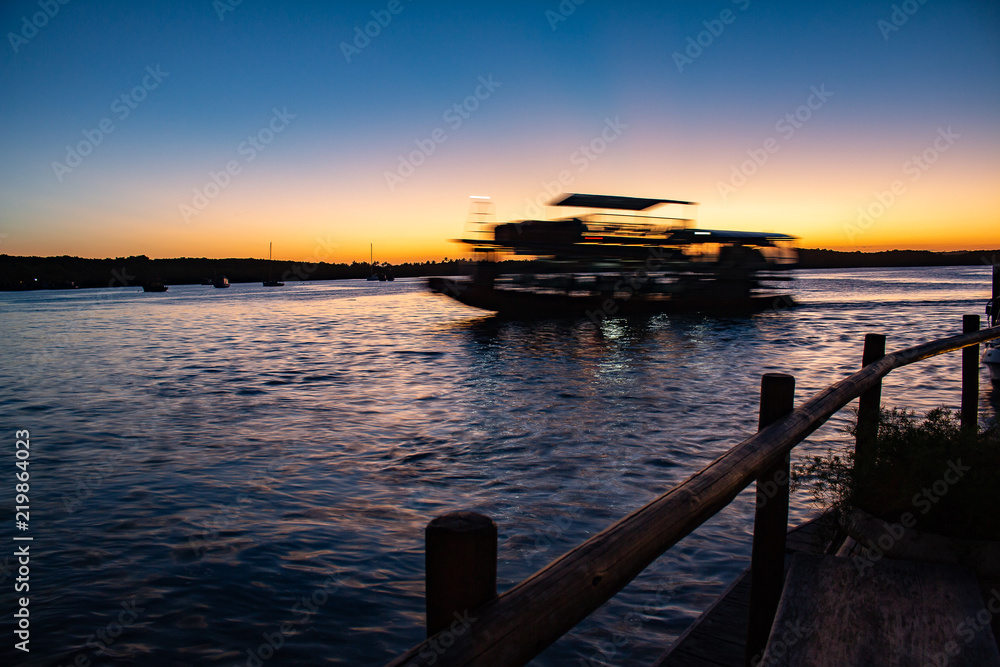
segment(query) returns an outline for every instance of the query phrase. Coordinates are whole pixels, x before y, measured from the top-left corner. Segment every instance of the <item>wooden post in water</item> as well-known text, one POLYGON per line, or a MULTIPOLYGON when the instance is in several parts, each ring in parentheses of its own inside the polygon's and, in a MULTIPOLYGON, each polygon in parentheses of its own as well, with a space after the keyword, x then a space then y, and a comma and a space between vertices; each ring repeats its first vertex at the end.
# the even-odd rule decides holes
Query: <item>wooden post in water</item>
MULTIPOLYGON (((789 498, 789 457, 786 455, 763 471, 756 481, 756 505, 751 567, 751 585, 749 615, 746 643, 746 665, 752 665, 763 654, 780 598, 783 584, 789 498)), ((762 377, 759 416, 759 430, 773 423, 793 410, 795 383, 793 375, 769 372, 762 377)))
POLYGON ((999 324, 1000 324, 1000 264, 995 263, 993 266, 992 279, 992 295, 989 309, 986 313, 987 317, 986 325, 988 329, 999 324))
MULTIPOLYGON (((962 353, 962 387, 961 410, 961 423, 963 430, 974 432, 978 431, 978 409, 980 350, 979 343, 963 348, 962 353)), ((963 333, 971 333, 980 330, 980 315, 964 315, 963 320, 963 333)), ((994 281, 996 276, 996 271, 994 271, 994 281)))
MULTIPOLYGON (((855 463, 859 470, 867 469, 874 457, 874 445, 877 437, 881 403, 881 379, 875 386, 861 394, 859 398, 856 436, 855 463)), ((866 334, 863 355, 862 368, 883 358, 885 354, 886 336, 879 334, 866 334)))
POLYGON ((459 621, 470 611, 481 606, 496 596, 497 556, 497 527, 489 517, 474 512, 462 511, 439 516, 429 523, 425 532, 425 569, 427 633, 429 637, 459 621))

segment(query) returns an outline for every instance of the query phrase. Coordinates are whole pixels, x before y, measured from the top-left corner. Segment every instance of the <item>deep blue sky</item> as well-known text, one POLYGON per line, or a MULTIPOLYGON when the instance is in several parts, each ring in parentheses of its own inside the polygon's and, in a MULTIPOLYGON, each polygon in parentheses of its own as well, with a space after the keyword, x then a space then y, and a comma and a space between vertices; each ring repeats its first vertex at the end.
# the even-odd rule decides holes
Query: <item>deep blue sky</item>
POLYGON ((493 195, 500 218, 519 217, 563 170, 573 174, 565 190, 696 199, 704 203, 698 216, 704 226, 777 229, 802 236, 805 245, 943 247, 942 216, 968 233, 956 245, 982 247, 1000 245, 1000 195, 1000 2, 927 0, 896 30, 884 33, 895 3, 692 2, 614 3, 587 0, 552 28, 560 2, 400 2, 401 11, 348 63, 340 47, 390 2, 242 2, 219 18, 218 1, 90 2, 71 0, 25 43, 14 37, 41 9, 37 1, 3 2, 0 155, 0 253, 29 254, 192 256, 257 255, 273 239, 280 256, 306 258, 321 237, 338 247, 328 259, 357 258, 373 240, 388 258, 447 255, 446 237, 460 235, 469 194, 493 195), (412 175, 391 188, 387 175, 438 127, 448 136, 412 175), (916 180, 905 174, 905 160, 932 146, 938 131, 950 127, 960 137, 916 180), (276 107, 295 117, 251 163, 239 151, 240 143, 267 126, 276 107), (824 86, 834 94, 789 138, 776 132, 776 121, 806 103, 813 89, 824 86), (115 127, 79 166, 60 174, 54 165, 107 117, 115 127), (157 66, 169 75, 122 120, 112 104, 157 66), (241 170, 204 208, 186 216, 183 207, 232 159, 241 170), (443 112, 468 98, 489 76, 501 84, 455 129, 444 123, 443 112), (724 188, 740 165, 769 138, 779 138, 779 149, 733 192, 724 188), (628 126, 599 157, 582 165, 572 157, 616 118, 628 126), (907 190, 868 226, 858 226, 858 215, 899 178, 907 190), (675 58, 700 34, 707 47, 679 72, 675 58), (730 11, 730 24, 712 23, 730 11))

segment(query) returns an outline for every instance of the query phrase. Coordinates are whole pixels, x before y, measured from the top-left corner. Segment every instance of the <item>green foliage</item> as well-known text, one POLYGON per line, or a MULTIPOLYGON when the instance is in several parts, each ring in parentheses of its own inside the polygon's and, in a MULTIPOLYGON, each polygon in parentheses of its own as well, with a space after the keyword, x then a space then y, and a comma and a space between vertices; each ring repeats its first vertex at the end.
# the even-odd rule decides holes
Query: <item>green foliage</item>
MULTIPOLYGON (((797 480, 812 479, 814 500, 841 515, 859 507, 887 521, 898 522, 907 511, 915 518, 918 530, 977 539, 1000 539, 1000 524, 995 513, 1000 500, 1000 488, 995 479, 1000 467, 1000 429, 995 425, 977 432, 962 430, 958 414, 943 408, 932 409, 921 422, 913 411, 882 408, 880 415, 877 437, 866 465, 859 465, 853 446, 842 454, 830 449, 825 455, 812 457, 796 470, 797 480)), ((857 420, 845 431, 856 437, 857 420)))

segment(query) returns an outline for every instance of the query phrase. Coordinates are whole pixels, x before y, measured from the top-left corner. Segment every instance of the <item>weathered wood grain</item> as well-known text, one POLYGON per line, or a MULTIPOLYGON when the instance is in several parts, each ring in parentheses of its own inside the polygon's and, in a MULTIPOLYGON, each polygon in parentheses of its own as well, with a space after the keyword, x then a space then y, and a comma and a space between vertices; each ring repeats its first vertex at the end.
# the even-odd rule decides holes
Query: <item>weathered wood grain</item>
POLYGON ((946 665, 953 667, 1000 667, 1000 655, 989 624, 974 626, 976 615, 986 608, 975 577, 970 570, 952 565, 882 559, 869 567, 859 568, 852 559, 801 554, 794 556, 762 665, 769 667, 842 667, 846 665, 892 665, 905 666, 946 665))

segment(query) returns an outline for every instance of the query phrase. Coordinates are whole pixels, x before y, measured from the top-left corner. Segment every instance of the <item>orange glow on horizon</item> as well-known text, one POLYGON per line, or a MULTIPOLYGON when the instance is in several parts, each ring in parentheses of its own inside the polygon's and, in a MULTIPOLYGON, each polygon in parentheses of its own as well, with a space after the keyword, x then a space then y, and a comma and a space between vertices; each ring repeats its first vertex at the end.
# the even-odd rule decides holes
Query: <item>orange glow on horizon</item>
MULTIPOLYGON (((785 232, 798 237, 797 247, 873 251, 893 249, 972 250, 1000 248, 1000 197, 993 186, 1000 173, 993 158, 963 144, 914 181, 895 157, 858 163, 854 152, 835 146, 788 145, 731 193, 721 186, 732 178, 732 162, 741 156, 715 147, 696 161, 663 161, 663 139, 625 134, 620 145, 583 167, 573 164, 575 145, 549 141, 523 159, 515 150, 505 159, 485 161, 469 147, 456 145, 392 190, 382 176, 393 165, 384 156, 356 155, 351 169, 342 166, 335 174, 321 168, 248 171, 186 221, 178 206, 190 202, 192 189, 182 189, 164 175, 107 183, 115 174, 84 173, 75 185, 83 192, 107 192, 104 198, 94 195, 70 209, 43 197, 40 208, 22 216, 29 233, 9 233, 0 250, 9 255, 69 255, 98 258, 137 255, 153 257, 266 258, 268 243, 273 243, 275 260, 342 263, 367 262, 371 243, 376 260, 397 263, 470 257, 467 248, 450 240, 469 235, 470 195, 489 196, 495 208, 495 221, 572 216, 582 210, 546 206, 560 192, 608 193, 629 196, 674 197, 702 202, 698 207, 667 206, 650 214, 694 217, 699 228, 785 232), (903 184, 889 202, 891 187, 898 180, 903 184)), ((200 179, 184 175, 183 182, 201 186, 200 179)))

